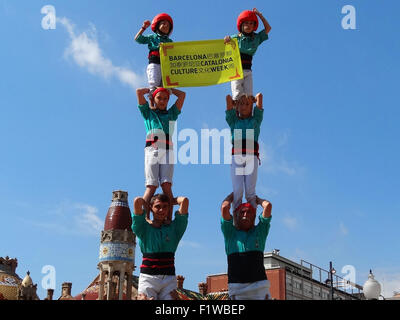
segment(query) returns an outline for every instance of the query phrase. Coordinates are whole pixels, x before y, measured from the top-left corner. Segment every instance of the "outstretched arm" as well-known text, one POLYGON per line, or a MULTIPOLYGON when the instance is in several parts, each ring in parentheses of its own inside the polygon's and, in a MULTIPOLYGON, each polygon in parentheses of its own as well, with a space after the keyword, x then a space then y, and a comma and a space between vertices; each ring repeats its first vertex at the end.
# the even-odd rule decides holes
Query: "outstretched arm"
POLYGON ((257 9, 258 8, 254 8, 253 11, 261 20, 263 23, 265 29, 265 33, 268 34, 270 32, 271 28, 271 27, 268 22, 263 16, 257 9))
POLYGON ((179 211, 179 212, 181 215, 188 214, 189 200, 188 198, 181 196, 180 196, 173 199, 173 203, 174 205, 176 204, 180 206, 179 211))
POLYGON ((228 221, 232 219, 232 215, 230 213, 231 204, 233 201, 233 193, 231 193, 224 199, 221 206, 221 210, 222 218, 227 221, 228 221))
POLYGON ((140 88, 136 90, 136 91, 138 102, 139 105, 143 105, 148 101, 145 98, 145 94, 149 93, 150 91, 150 89, 148 88, 140 88))
POLYGON ((272 205, 268 200, 262 199, 260 199, 257 195, 256 200, 257 204, 262 206, 263 207, 263 211, 262 216, 265 218, 269 218, 271 217, 272 205))
POLYGON ((172 87, 171 91, 176 97, 177 95, 177 99, 175 103, 175 104, 179 111, 181 111, 185 99, 186 93, 180 90, 173 88, 172 87))
POLYGON ((136 39, 150 26, 151 22, 149 20, 145 20, 143 23, 142 27, 140 28, 138 32, 135 36, 134 40, 138 40, 136 39))

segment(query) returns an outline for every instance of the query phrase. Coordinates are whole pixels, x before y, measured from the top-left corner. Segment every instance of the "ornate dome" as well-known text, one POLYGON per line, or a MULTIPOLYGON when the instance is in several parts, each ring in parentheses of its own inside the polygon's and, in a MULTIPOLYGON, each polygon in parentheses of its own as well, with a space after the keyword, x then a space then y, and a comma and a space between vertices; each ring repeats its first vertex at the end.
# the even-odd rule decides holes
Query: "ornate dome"
POLYGON ((28 270, 27 274, 23 280, 21 284, 23 287, 27 287, 33 285, 33 282, 31 276, 30 278, 30 273, 28 270))
POLYGON ((18 288, 22 281, 22 279, 15 273, 17 265, 17 259, 10 259, 8 256, 5 258, 0 257, 0 300, 18 300, 18 288))
POLYGON ((108 210, 107 215, 105 220, 104 231, 111 230, 131 230, 132 221, 131 214, 128 203, 128 193, 123 191, 118 190, 113 192, 112 202, 108 210))

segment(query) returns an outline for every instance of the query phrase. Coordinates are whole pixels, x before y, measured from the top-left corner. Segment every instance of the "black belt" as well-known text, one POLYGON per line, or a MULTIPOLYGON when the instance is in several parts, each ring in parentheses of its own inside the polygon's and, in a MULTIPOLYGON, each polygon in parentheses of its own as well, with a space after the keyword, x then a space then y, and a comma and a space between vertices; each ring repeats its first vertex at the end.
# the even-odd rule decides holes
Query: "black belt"
POLYGON ((156 135, 152 135, 146 139, 145 147, 152 146, 157 143, 157 147, 161 147, 161 148, 165 147, 165 149, 169 150, 173 145, 172 141, 170 139, 169 134, 165 134, 165 140, 160 140, 158 136, 156 135))
POLYGON ((237 154, 253 154, 259 157, 259 146, 258 142, 254 141, 253 140, 250 144, 249 141, 250 140, 247 140, 243 139, 240 144, 234 141, 233 140, 232 155, 237 154))
POLYGON ((145 274, 152 275, 175 275, 174 253, 170 252, 161 252, 159 253, 143 253, 143 257, 142 264, 140 268, 140 272, 145 274))
POLYGON ((149 62, 149 64, 152 63, 160 64, 160 55, 158 50, 153 50, 155 51, 150 51, 148 56, 149 62))
POLYGON ((241 57, 242 67, 244 69, 251 70, 252 64, 252 62, 253 56, 247 54, 241 53, 240 52, 241 57))
POLYGON ((263 280, 267 280, 266 272, 265 271, 263 257, 264 257, 263 252, 259 251, 248 251, 250 252, 237 253, 233 253, 227 256, 228 264, 228 283, 247 283, 259 281, 263 280))

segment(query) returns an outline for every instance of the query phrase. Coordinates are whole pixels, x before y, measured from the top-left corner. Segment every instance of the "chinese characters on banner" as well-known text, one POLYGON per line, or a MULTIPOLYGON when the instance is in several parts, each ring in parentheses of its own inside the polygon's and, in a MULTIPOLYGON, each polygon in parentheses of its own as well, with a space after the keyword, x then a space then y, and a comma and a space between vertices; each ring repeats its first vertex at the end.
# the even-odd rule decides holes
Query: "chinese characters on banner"
POLYGON ((164 88, 183 87, 192 87, 214 85, 244 78, 239 50, 236 38, 229 43, 225 45, 223 40, 190 41, 186 42, 160 43, 160 55, 163 84, 164 88))

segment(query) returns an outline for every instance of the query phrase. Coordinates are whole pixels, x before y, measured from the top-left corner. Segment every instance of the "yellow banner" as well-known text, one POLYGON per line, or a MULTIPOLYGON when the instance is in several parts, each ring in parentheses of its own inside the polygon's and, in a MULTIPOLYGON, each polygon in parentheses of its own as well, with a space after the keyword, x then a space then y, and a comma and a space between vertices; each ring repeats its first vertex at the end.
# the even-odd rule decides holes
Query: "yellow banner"
POLYGON ((163 84, 165 88, 182 87, 192 87, 214 85, 244 78, 243 73, 239 49, 237 39, 233 39, 230 43, 224 45, 224 40, 217 40, 195 41, 184 42, 160 43, 160 56, 163 84))

